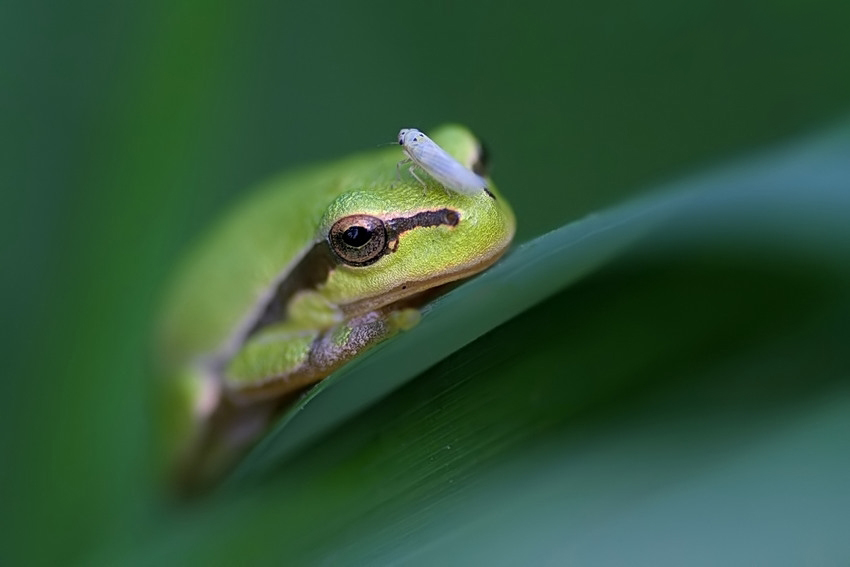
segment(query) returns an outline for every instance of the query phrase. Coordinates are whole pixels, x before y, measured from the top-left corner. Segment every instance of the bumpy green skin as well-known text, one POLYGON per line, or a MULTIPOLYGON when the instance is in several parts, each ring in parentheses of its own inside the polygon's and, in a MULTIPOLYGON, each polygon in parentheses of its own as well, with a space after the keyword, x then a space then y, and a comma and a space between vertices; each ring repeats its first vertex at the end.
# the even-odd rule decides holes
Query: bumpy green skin
MULTIPOLYGON (((489 184, 495 200, 486 194, 467 196, 448 191, 425 175, 419 175, 429 184, 426 190, 404 170, 401 183, 397 180, 396 165, 404 156, 396 145, 273 179, 224 219, 190 257, 169 295, 159 337, 161 372, 180 395, 174 403, 200 415, 215 404, 215 391, 210 400, 210 380, 229 393, 256 387, 304 365, 316 340, 327 344, 314 354, 307 382, 368 346, 416 322, 412 313, 386 313, 384 306, 412 293, 483 270, 507 248, 514 234, 514 217, 505 199, 489 184), (290 306, 290 317, 282 323, 265 328, 243 344, 244 334, 277 285, 309 249, 325 238, 332 223, 350 214, 368 214, 383 218, 395 218, 444 207, 458 211, 461 221, 455 226, 420 227, 401 234, 397 250, 366 267, 337 266, 323 284, 299 297, 300 306, 290 306), (207 363, 225 352, 228 362, 223 376, 210 376, 207 363)), ((465 128, 447 125, 432 132, 432 139, 468 167, 478 154, 478 142, 465 128)))

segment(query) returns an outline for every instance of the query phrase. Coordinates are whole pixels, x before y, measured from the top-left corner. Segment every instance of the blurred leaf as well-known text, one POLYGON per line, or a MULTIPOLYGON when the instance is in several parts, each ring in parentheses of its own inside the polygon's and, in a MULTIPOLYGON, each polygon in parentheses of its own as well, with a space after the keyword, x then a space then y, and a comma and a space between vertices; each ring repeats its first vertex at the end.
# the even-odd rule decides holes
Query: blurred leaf
POLYGON ((674 187, 649 197, 572 224, 518 248, 498 266, 435 303, 420 326, 367 355, 316 389, 244 464, 230 491, 171 516, 134 555, 141 563, 336 563, 499 564, 536 563, 723 564, 842 563, 850 559, 844 528, 850 508, 848 435, 850 431, 850 332, 850 127, 674 187), (433 366, 356 418, 340 422, 429 366, 433 366), (584 280, 563 293, 552 294, 584 276, 584 280), (333 434, 306 446, 337 423, 333 434), (479 337, 438 364, 441 357, 479 337))

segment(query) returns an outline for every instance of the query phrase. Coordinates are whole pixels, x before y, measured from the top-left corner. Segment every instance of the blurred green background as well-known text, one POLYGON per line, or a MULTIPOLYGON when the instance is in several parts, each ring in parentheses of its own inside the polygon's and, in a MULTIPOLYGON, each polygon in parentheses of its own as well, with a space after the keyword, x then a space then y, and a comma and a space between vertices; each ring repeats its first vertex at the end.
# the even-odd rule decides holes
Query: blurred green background
POLYGON ((0 5, 0 96, 4 311, 3 348, 6 367, 0 384, 2 540, 0 560, 25 558, 33 563, 69 562, 118 544, 141 544, 143 528, 157 512, 150 460, 148 342, 159 294, 188 242, 212 219, 256 183, 284 169, 390 143, 401 126, 428 129, 450 120, 466 124, 484 140, 493 155, 493 177, 516 210, 521 242, 664 181, 833 122, 850 111, 850 33, 850 5, 845 0, 720 2, 568 3, 362 3, 208 2, 180 0, 165 2, 5 2, 0 5))

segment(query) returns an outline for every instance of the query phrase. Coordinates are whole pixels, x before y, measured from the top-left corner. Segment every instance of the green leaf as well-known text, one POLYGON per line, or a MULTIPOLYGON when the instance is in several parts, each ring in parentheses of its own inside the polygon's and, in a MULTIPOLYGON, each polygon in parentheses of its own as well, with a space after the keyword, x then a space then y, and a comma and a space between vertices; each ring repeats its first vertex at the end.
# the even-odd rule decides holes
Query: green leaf
POLYGON ((730 168, 668 187, 648 197, 574 223, 518 247, 496 267, 433 304, 420 326, 367 355, 318 386, 244 463, 225 492, 162 520, 141 550, 125 551, 142 563, 540 564, 763 564, 846 563, 850 557, 846 539, 850 427, 850 293, 850 127, 730 168))
POLYGON ((846 236, 848 229, 844 215, 848 198, 847 163, 848 142, 841 131, 806 148, 782 152, 763 161, 669 187, 652 196, 570 224, 518 247, 494 268, 433 303, 425 313, 421 326, 365 355, 321 383, 281 420, 275 429, 239 467, 230 482, 259 474, 324 432, 387 394, 445 357, 627 251, 641 237, 646 238, 642 248, 656 253, 702 241, 722 241, 732 249, 742 246, 758 247, 757 254, 788 253, 787 241, 801 254, 829 254, 841 267, 850 242, 845 238, 832 243, 833 231, 846 236))

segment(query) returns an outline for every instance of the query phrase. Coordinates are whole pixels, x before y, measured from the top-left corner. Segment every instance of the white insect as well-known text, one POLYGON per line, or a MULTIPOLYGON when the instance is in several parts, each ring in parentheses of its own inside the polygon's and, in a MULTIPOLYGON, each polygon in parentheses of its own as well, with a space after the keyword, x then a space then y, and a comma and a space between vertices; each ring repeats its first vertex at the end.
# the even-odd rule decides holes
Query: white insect
POLYGON ((482 191, 495 198, 492 193, 488 190, 486 180, 461 164, 426 135, 417 129, 409 128, 400 130, 398 140, 408 158, 397 164, 397 174, 402 165, 413 163, 408 170, 424 187, 426 185, 414 170, 415 165, 419 167, 447 188, 466 195, 475 195, 482 191))

